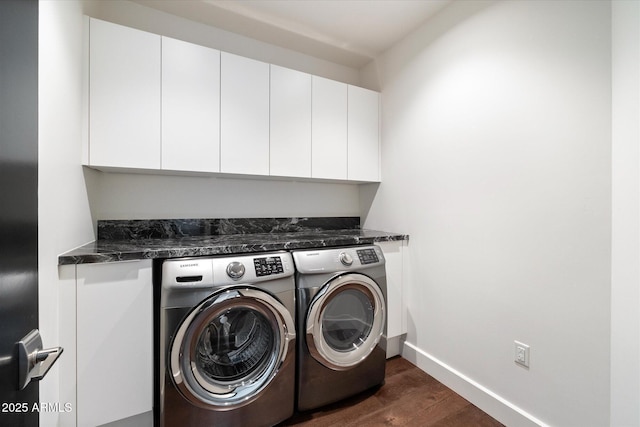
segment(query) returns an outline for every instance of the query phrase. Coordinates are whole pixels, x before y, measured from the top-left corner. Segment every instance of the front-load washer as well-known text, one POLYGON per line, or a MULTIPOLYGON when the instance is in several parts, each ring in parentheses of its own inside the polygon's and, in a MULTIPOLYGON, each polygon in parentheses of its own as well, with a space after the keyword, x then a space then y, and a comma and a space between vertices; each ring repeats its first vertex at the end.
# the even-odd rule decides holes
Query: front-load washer
POLYGON ((294 411, 296 337, 294 320, 295 301, 294 267, 290 253, 285 252, 233 256, 172 259, 163 261, 161 267, 157 367, 156 422, 161 426, 196 426, 237 427, 272 426, 290 417, 294 411))
POLYGON ((294 251, 293 257, 296 268, 298 353, 297 392, 297 409, 301 411, 313 409, 354 395, 382 383, 385 375, 386 350, 382 337, 386 323, 386 281, 385 260, 381 250, 377 245, 355 247, 294 251))

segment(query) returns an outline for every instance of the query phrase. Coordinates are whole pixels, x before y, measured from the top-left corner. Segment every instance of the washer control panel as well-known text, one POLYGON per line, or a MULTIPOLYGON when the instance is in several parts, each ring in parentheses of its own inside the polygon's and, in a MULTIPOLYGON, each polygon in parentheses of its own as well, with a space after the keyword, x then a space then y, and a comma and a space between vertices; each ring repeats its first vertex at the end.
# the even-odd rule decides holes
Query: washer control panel
POLYGON ((226 269, 226 272, 229 277, 233 279, 239 279, 243 276, 245 272, 245 267, 243 266, 245 265, 240 262, 235 261, 230 263, 229 263, 226 269))
POLYGON ((259 277, 268 276, 276 274, 284 273, 283 265, 282 260, 280 256, 270 256, 266 257, 254 258, 254 264, 256 276, 259 277))
POLYGON ((378 263, 379 259, 377 255, 375 250, 372 248, 369 248, 365 249, 361 249, 356 251, 360 261, 360 263, 364 265, 369 264, 378 263))
POLYGON ((348 266, 352 265, 353 263, 353 259, 351 255, 350 255, 346 252, 341 252, 339 256, 339 259, 343 265, 348 266))
POLYGON ((162 265, 162 287, 167 288, 181 289, 200 288, 207 288, 213 286, 259 283, 294 276, 294 266, 291 254, 286 252, 273 252, 271 253, 229 255, 217 257, 198 257, 171 259, 165 260, 162 265))

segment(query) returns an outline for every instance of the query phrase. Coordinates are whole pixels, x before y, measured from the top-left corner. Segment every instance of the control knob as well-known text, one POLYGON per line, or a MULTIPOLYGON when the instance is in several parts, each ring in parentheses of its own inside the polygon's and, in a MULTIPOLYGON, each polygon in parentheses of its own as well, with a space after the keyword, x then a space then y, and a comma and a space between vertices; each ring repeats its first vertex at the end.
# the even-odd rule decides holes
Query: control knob
POLYGON ((243 276, 245 272, 245 268, 243 264, 240 262, 234 261, 227 265, 226 272, 229 277, 235 280, 239 279, 243 276))
POLYGON ((349 266, 353 264, 353 258, 349 254, 345 252, 341 252, 339 256, 339 259, 342 264, 346 266, 349 266))

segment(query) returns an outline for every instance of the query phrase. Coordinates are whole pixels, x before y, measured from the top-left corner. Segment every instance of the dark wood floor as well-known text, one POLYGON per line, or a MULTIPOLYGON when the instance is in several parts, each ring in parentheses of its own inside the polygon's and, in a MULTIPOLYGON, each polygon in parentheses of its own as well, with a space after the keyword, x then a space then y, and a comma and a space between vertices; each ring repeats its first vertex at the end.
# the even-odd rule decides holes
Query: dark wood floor
POLYGON ((387 361, 385 382, 382 386, 347 400, 310 412, 298 414, 280 426, 406 426, 424 427, 428 426, 447 427, 467 426, 480 427, 494 427, 503 425, 400 356, 387 361))

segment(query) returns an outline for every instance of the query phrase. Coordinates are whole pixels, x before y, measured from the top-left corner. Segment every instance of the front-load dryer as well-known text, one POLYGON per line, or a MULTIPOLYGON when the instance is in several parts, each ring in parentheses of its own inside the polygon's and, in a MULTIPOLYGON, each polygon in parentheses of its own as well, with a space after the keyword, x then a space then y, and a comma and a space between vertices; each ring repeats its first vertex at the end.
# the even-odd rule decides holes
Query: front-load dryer
POLYGON ((158 346, 159 353, 156 405, 156 420, 161 427, 189 426, 244 427, 272 426, 290 417, 294 411, 296 337, 294 319, 295 303, 294 267, 290 253, 280 252, 266 254, 165 260, 161 266, 158 346))
POLYGON ((313 409, 354 395, 382 383, 385 375, 386 351, 382 337, 386 323, 386 281, 385 260, 381 250, 377 245, 355 247, 294 251, 293 256, 296 268, 298 348, 297 409, 301 411, 313 409))

